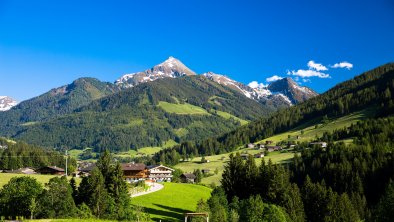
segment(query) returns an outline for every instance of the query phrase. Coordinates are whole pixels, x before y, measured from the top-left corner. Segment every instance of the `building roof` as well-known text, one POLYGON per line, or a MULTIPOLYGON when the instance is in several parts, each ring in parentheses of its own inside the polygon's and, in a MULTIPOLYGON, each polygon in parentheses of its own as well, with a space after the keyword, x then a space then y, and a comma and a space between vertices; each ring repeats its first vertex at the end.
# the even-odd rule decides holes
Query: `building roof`
POLYGON ((62 168, 61 168, 54 166, 46 166, 39 169, 41 170, 47 168, 52 170, 60 172, 64 172, 65 170, 62 168))
POLYGON ((122 165, 121 163, 122 170, 126 171, 127 170, 137 171, 141 171, 146 169, 146 165, 142 163, 123 163, 122 165))
POLYGON ((152 166, 147 166, 147 167, 149 170, 160 167, 166 168, 166 169, 171 171, 175 171, 175 170, 166 166, 162 165, 150 165, 152 166))
POLYGON ((80 168, 80 171, 85 172, 91 172, 96 165, 96 163, 95 165, 94 163, 90 165, 83 168, 80 168))
POLYGON ((180 176, 182 176, 188 179, 195 179, 196 177, 194 174, 190 173, 185 173, 180 176))

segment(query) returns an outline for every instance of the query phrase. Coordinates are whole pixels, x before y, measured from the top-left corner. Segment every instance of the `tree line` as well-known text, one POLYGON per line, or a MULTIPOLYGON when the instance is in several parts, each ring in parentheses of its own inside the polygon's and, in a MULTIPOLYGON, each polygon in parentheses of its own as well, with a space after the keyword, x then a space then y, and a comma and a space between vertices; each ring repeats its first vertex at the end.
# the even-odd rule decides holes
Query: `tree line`
POLYGON ((66 177, 54 177, 43 187, 37 180, 31 177, 13 177, 0 191, 0 219, 45 218, 55 219, 56 218, 72 218, 89 219, 91 218, 139 221, 149 221, 149 215, 145 213, 139 208, 132 205, 127 184, 123 178, 123 172, 119 163, 114 163, 111 158, 109 152, 104 152, 98 161, 96 167, 92 170, 91 175, 83 178, 78 188, 73 177, 69 183, 66 177))

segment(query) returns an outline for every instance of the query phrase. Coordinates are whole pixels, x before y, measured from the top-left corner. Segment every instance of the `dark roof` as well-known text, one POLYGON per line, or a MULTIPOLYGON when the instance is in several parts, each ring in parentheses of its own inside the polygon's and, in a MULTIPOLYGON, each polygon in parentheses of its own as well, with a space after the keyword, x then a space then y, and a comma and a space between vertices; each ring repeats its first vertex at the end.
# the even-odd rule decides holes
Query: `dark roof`
POLYGON ((151 169, 159 166, 161 165, 151 165, 146 167, 148 168, 146 169, 151 169))
POLYGON ((40 168, 40 171, 47 168, 52 170, 60 172, 64 172, 65 170, 61 168, 54 166, 47 166, 40 168))
POLYGON ((180 176, 182 176, 189 179, 195 179, 196 177, 194 174, 190 173, 185 173, 180 176))
POLYGON ((134 163, 136 164, 131 163, 127 163, 125 164, 121 164, 122 170, 131 170, 138 171, 136 170, 140 171, 145 170, 146 167, 145 164, 141 163, 134 163))

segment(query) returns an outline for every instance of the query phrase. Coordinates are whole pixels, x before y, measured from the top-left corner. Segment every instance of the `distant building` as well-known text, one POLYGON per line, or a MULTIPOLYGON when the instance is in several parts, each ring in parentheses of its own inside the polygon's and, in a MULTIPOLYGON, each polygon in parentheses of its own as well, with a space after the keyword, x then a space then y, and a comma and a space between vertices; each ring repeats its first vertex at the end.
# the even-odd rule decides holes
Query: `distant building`
POLYGON ((245 153, 244 153, 239 155, 241 156, 241 158, 246 160, 247 158, 248 160, 249 154, 245 153))
POLYGON ((264 142, 266 143, 264 144, 268 145, 273 143, 273 141, 269 140, 268 140, 264 142))
POLYGON ((266 147, 269 153, 270 152, 274 151, 278 151, 282 150, 282 147, 281 146, 266 146, 266 147))
POLYGON ((261 149, 260 150, 265 148, 265 145, 263 144, 257 144, 256 147, 257 150, 261 149))
POLYGON ((196 178, 196 176, 194 174, 190 173, 185 173, 181 175, 180 178, 182 182, 187 183, 194 183, 196 178))
POLYGON ((254 157, 257 158, 263 158, 265 156, 264 153, 257 153, 259 154, 255 154, 254 157))
POLYGON ((254 148, 256 146, 252 143, 249 143, 247 146, 247 148, 254 148))
POLYGON ((326 148, 327 147, 327 143, 325 142, 311 142, 310 145, 315 146, 313 145, 317 145, 321 147, 322 148, 326 148))
POLYGON ((161 165, 157 166, 149 166, 147 167, 148 171, 148 178, 153 181, 159 182, 163 181, 170 182, 172 179, 172 172, 175 171, 174 169, 161 165))
POLYGON ((65 170, 62 168, 61 168, 54 166, 47 166, 43 167, 37 170, 37 172, 41 174, 58 175, 63 175, 65 174, 65 170))
POLYGON ((85 164, 81 167, 80 167, 76 173, 75 172, 76 177, 87 176, 89 176, 94 167, 96 167, 96 164, 95 163, 91 163, 89 164, 85 164))
POLYGON ((203 169, 200 171, 204 174, 208 174, 210 171, 210 169, 203 169))

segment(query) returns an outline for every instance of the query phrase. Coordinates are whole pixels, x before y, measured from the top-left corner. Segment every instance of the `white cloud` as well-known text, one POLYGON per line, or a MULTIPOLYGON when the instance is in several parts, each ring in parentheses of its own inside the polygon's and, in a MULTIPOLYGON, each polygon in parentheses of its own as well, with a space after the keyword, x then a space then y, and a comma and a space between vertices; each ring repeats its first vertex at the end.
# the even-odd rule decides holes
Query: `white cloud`
POLYGON ((271 82, 276 81, 284 78, 276 75, 274 75, 274 76, 267 78, 266 79, 267 82, 271 82))
POLYGON ((345 68, 349 70, 353 68, 353 64, 352 64, 348 62, 344 61, 344 62, 337 63, 331 66, 331 68, 345 68))
POLYGON ((325 66, 319 63, 316 63, 312 60, 310 60, 307 64, 310 70, 315 69, 313 70, 320 71, 325 71, 329 69, 325 66))
POLYGON ((289 75, 298 76, 302 78, 316 77, 323 78, 330 78, 330 75, 328 74, 313 70, 304 70, 300 69, 296 71, 295 70, 289 71, 286 73, 289 75))
POLYGON ((262 88, 267 86, 262 83, 258 83, 257 81, 253 81, 249 83, 248 86, 252 88, 262 88))
POLYGON ((311 80, 309 79, 302 79, 302 81, 306 83, 309 82, 310 84, 311 80))

